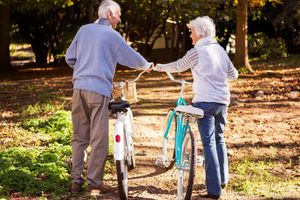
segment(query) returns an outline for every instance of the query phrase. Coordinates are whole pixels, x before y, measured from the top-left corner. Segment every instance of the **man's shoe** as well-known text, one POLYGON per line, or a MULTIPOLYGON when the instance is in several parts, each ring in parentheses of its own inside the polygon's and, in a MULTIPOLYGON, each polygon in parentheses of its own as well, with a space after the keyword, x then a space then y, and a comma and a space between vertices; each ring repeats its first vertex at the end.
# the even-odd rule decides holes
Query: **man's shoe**
POLYGON ((109 186, 105 184, 101 184, 100 186, 96 186, 88 185, 86 189, 86 193, 88 193, 92 195, 99 195, 101 193, 103 194, 108 193, 112 191, 112 188, 109 186))
POLYGON ((78 193, 82 192, 82 185, 78 183, 74 182, 73 184, 72 182, 71 189, 71 193, 78 193))
POLYGON ((201 195, 202 198, 212 199, 216 199, 219 200, 220 199, 220 195, 213 195, 207 194, 205 195, 201 195))

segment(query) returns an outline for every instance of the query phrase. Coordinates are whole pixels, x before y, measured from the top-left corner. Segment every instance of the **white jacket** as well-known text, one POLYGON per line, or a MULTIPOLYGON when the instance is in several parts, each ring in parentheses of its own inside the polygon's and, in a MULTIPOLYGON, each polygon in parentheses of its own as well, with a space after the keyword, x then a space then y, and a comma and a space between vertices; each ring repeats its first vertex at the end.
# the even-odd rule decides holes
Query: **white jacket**
POLYGON ((193 48, 187 52, 185 56, 178 60, 167 64, 158 64, 156 69, 160 71, 177 72, 181 72, 186 70, 191 69, 194 81, 193 82, 193 87, 194 97, 192 101, 193 103, 198 102, 214 102, 229 105, 230 101, 230 91, 228 81, 228 79, 237 79, 238 75, 238 72, 233 65, 228 56, 226 52, 218 43, 215 39, 209 37, 205 37, 197 42, 193 48))

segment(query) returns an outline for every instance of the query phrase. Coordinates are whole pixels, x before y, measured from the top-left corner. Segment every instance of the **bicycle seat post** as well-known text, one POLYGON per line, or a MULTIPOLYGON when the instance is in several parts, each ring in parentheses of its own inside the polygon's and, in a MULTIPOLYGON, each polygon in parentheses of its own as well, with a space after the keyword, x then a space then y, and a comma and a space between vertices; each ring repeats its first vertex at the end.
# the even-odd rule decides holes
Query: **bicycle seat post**
POLYGON ((122 81, 120 82, 121 94, 121 100, 126 100, 125 93, 125 85, 126 85, 124 81, 122 81))

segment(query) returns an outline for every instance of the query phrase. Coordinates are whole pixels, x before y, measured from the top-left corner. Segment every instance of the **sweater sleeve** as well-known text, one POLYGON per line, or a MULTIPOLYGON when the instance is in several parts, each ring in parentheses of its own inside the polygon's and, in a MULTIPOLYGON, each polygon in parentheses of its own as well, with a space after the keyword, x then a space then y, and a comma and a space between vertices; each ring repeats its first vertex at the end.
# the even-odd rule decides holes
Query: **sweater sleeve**
POLYGON ((147 69, 149 66, 150 68, 150 63, 148 63, 146 59, 131 47, 127 44, 123 38, 120 38, 120 45, 116 53, 117 61, 119 64, 130 67, 130 68, 141 69, 147 69))
POLYGON ((166 64, 160 64, 156 65, 156 70, 159 71, 166 71, 171 73, 176 72, 182 72, 194 67, 195 66, 197 65, 198 61, 198 55, 195 47, 187 52, 185 56, 178 60, 177 61, 166 64))
POLYGON ((78 31, 75 36, 66 52, 65 56, 65 60, 68 65, 72 68, 74 68, 74 66, 76 62, 77 58, 76 60, 77 44, 77 40, 79 32, 80 31, 78 31))

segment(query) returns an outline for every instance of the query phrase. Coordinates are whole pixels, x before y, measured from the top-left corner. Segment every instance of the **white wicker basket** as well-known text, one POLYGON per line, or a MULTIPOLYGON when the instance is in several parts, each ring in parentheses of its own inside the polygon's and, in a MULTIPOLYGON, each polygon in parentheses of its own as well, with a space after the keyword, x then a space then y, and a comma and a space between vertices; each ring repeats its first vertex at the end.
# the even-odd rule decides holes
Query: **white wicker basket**
MULTIPOLYGON (((125 99, 131 103, 136 103, 138 101, 136 87, 136 83, 134 82, 125 82, 125 86, 124 91, 125 99)), ((120 83, 114 83, 113 86, 113 96, 114 100, 120 100, 121 98, 121 88, 120 83)))

